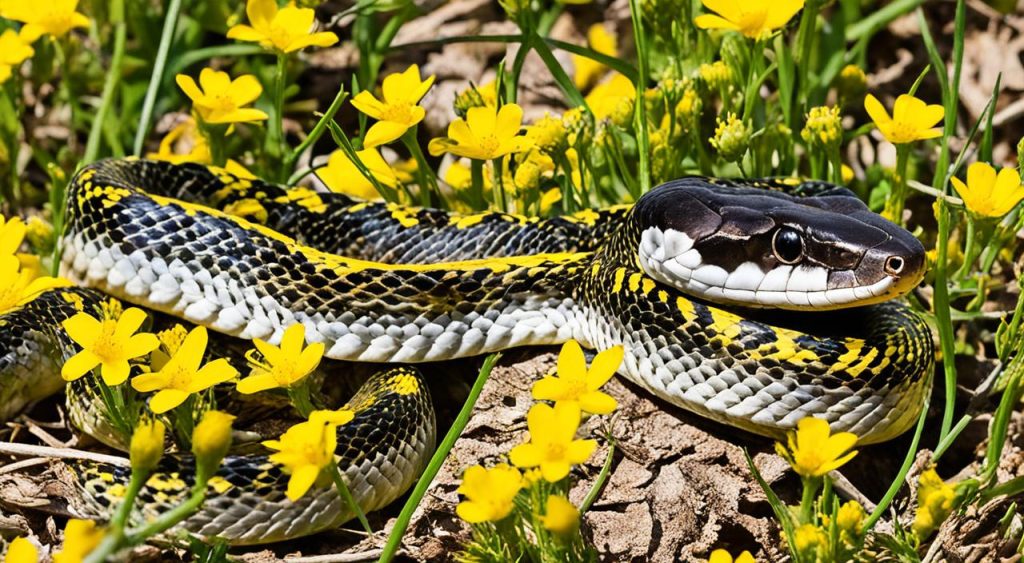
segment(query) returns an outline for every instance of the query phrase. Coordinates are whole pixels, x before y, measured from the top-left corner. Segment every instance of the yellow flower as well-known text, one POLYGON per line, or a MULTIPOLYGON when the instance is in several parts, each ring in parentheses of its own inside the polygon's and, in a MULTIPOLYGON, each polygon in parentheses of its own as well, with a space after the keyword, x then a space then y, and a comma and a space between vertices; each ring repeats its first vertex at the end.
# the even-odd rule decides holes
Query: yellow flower
POLYGON ((777 441, 775 445, 777 453, 788 461, 796 473, 804 477, 820 477, 848 462, 857 452, 845 453, 856 444, 857 436, 848 432, 840 432, 830 436, 829 424, 825 420, 809 417, 799 420, 796 431, 788 433, 788 449, 777 441))
POLYGON ((811 108, 807 116, 807 120, 804 128, 801 132, 801 136, 809 146, 826 148, 838 146, 842 139, 843 132, 840 114, 838 107, 820 106, 811 108))
MULTIPOLYGON (((348 195, 365 200, 381 200, 381 196, 371 181, 364 176, 343 150, 339 149, 331 153, 327 165, 316 170, 317 174, 327 187, 331 191, 348 195)), ((398 184, 397 175, 375 148, 370 148, 355 152, 358 158, 380 184, 394 189, 398 184)))
POLYGON ((534 142, 534 147, 548 154, 561 152, 565 150, 567 142, 567 132, 565 126, 561 117, 545 114, 545 116, 535 122, 527 128, 527 136, 534 142))
POLYGON ((288 387, 297 383, 307 376, 319 365, 325 350, 325 345, 319 342, 311 344, 303 350, 305 339, 305 326, 300 323, 292 324, 284 333, 280 347, 272 345, 261 339, 255 339, 254 344, 264 358, 264 362, 257 362, 248 357, 253 366, 250 376, 239 381, 237 388, 240 393, 250 394, 279 387, 288 387))
POLYGON ((38 549, 31 541, 24 537, 17 537, 9 545, 4 561, 6 563, 37 563, 39 556, 38 549))
POLYGON ((813 524, 807 523, 797 528, 794 532, 793 547, 797 552, 805 556, 811 561, 818 561, 819 549, 828 547, 828 537, 824 530, 813 524))
POLYGON ((151 472, 158 464, 162 456, 164 449, 165 427, 163 423, 155 419, 142 419, 133 433, 130 442, 130 458, 132 470, 151 472))
POLYGON ((595 414, 609 414, 618 406, 615 399, 599 390, 614 374, 622 362, 624 351, 623 346, 615 346, 598 354, 588 371, 583 350, 575 340, 569 340, 563 346, 559 355, 556 377, 545 377, 534 384, 532 391, 534 399, 577 403, 583 412, 595 414))
POLYGON ((863 523, 867 515, 861 504, 855 500, 851 500, 841 505, 838 510, 836 517, 836 525, 840 532, 840 536, 843 541, 849 544, 854 544, 861 535, 863 523))
POLYGON ((458 93, 454 101, 453 106, 457 115, 464 116, 470 108, 477 107, 484 107, 497 108, 497 90, 496 81, 492 81, 479 86, 471 84, 470 87, 458 93))
POLYGON ((207 347, 208 335, 205 327, 199 326, 192 329, 179 348, 159 371, 137 376, 132 379, 132 387, 139 392, 158 391, 150 402, 150 408, 154 413, 159 414, 169 411, 184 402, 188 396, 233 379, 238 373, 225 358, 217 359, 200 367, 207 347))
POLYGON ((733 558, 731 554, 725 549, 715 549, 710 555, 707 563, 755 563, 755 560, 748 550, 742 551, 737 557, 733 558))
POLYGON ((30 44, 43 35, 49 35, 54 38, 58 38, 68 33, 71 29, 89 27, 89 19, 76 11, 79 0, 49 0, 42 2, 12 1, 5 5, 3 17, 24 23, 21 32, 22 39, 30 44))
POLYGON ((703 6, 718 14, 706 14, 695 17, 694 24, 703 29, 722 29, 738 31, 747 37, 755 40, 764 38, 776 30, 785 26, 793 16, 803 8, 805 0, 703 0, 703 6))
POLYGON ((632 110, 632 105, 636 95, 636 90, 634 85, 626 76, 616 72, 610 79, 595 86, 585 98, 595 117, 600 120, 612 117, 615 113, 624 113, 632 110))
POLYGON ((944 117, 944 108, 940 105, 928 105, 923 101, 913 96, 907 94, 901 95, 896 100, 891 118, 876 96, 868 94, 864 101, 865 109, 883 136, 890 142, 894 144, 905 144, 920 140, 932 139, 942 135, 941 129, 935 127, 944 117))
POLYGON ((514 499, 523 486, 523 479, 519 470, 506 464, 500 464, 490 469, 478 465, 468 468, 463 475, 462 482, 457 491, 467 499, 457 504, 456 511, 459 517, 472 524, 500 521, 508 516, 514 508, 514 499))
POLYGON ((338 425, 346 423, 354 417, 351 411, 336 411, 330 415, 323 411, 314 411, 309 420, 292 426, 277 440, 264 441, 263 445, 277 452, 269 457, 270 461, 284 466, 286 472, 290 473, 286 496, 294 502, 301 498, 318 479, 324 469, 332 462, 337 443, 336 429, 338 425))
POLYGON ((53 563, 81 563, 86 556, 99 544, 104 535, 104 530, 96 526, 95 522, 89 520, 69 519, 64 530, 64 543, 62 549, 53 555, 53 563))
MULTIPOLYGON (((575 70, 574 80, 578 89, 583 90, 602 76, 607 69, 605 65, 587 57, 573 54, 572 59, 575 70)), ((618 55, 616 40, 615 36, 608 32, 603 24, 598 23, 590 26, 587 33, 587 37, 590 48, 599 53, 614 57, 618 55)))
POLYGON ((968 168, 966 184, 956 177, 952 177, 952 182, 967 208, 974 213, 986 217, 999 218, 1005 215, 1017 205, 1024 197, 1024 189, 1021 185, 1021 178, 1018 172, 1011 168, 1004 168, 997 173, 991 165, 981 162, 975 162, 968 168))
POLYGON ((431 76, 424 80, 420 80, 419 66, 414 64, 402 73, 391 74, 384 79, 382 86, 383 101, 379 100, 369 92, 364 90, 353 98, 351 104, 364 114, 378 120, 367 132, 364 141, 364 147, 371 148, 394 141, 402 136, 407 130, 420 122, 425 117, 425 110, 417 104, 430 88, 435 77, 431 76))
POLYGON ((7 255, 0 255, 0 313, 6 312, 27 303, 44 291, 58 287, 65 287, 72 284, 63 278, 41 277, 36 277, 36 272, 30 268, 21 268, 21 262, 18 257, 7 255))
POLYGON ((706 83, 708 87, 714 90, 723 90, 731 85, 734 77, 732 69, 723 61, 719 60, 709 64, 705 63, 701 64, 699 68, 699 77, 706 83))
POLYGON ((518 467, 527 468, 539 466, 545 479, 550 482, 557 482, 568 475, 571 465, 582 463, 588 459, 598 444, 593 440, 574 440, 579 425, 581 413, 579 406, 574 402, 557 403, 554 408, 544 404, 535 404, 527 414, 527 423, 532 441, 514 447, 509 453, 510 460, 518 467))
POLYGON ((719 153, 722 158, 729 162, 735 162, 742 159, 748 147, 751 131, 749 126, 735 114, 730 112, 724 117, 718 116, 715 136, 710 139, 711 144, 719 153))
POLYGON ((954 487, 945 483, 937 474, 935 470, 931 468, 922 473, 918 482, 917 500, 918 506, 912 526, 913 531, 919 540, 924 540, 942 524, 952 511, 956 493, 954 487))
POLYGON ((83 349, 63 364, 61 375, 67 381, 73 381, 83 376, 97 366, 101 365, 101 375, 106 385, 113 386, 121 384, 128 378, 130 371, 130 360, 149 354, 160 344, 155 334, 145 333, 135 334, 147 318, 146 313, 140 309, 130 308, 123 311, 118 318, 104 314, 103 320, 98 320, 86 313, 79 313, 61 323, 70 338, 83 349))
POLYGON ((507 104, 496 110, 485 107, 475 107, 468 110, 466 119, 457 119, 449 125, 446 138, 436 138, 430 141, 428 148, 432 155, 438 156, 446 152, 477 160, 491 160, 512 153, 524 152, 532 146, 532 141, 519 134, 522 124, 522 108, 516 104, 507 104))
POLYGON ((259 98, 262 93, 262 87, 256 77, 250 74, 241 76, 232 80, 226 72, 218 71, 205 67, 201 72, 198 86, 192 77, 182 74, 176 75, 176 82, 185 94, 192 100, 193 106, 203 121, 210 124, 226 124, 258 121, 268 119, 268 115, 261 110, 244 107, 259 98))
POLYGON ((177 164, 192 162, 203 164, 210 164, 212 160, 210 149, 205 137, 199 133, 197 125, 194 119, 190 117, 174 127, 164 136, 160 143, 158 152, 146 154, 147 159, 159 160, 177 164), (189 152, 181 152, 185 149, 189 152))
POLYGON ((560 201, 562 197, 560 188, 551 188, 543 193, 540 200, 540 212, 542 216, 546 216, 553 208, 560 201))
POLYGON ((214 473, 231 446, 232 438, 232 423, 236 417, 220 411, 211 410, 204 413, 201 420, 192 432, 192 451, 195 457, 198 468, 197 477, 201 479, 207 478, 214 473))
POLYGON ((0 257, 5 256, 14 256, 24 240, 27 228, 24 222, 18 217, 13 217, 9 219, 0 216, 0 257))
MULTIPOLYGON (((451 163, 446 170, 444 174, 443 181, 453 189, 457 191, 465 190, 470 188, 472 183, 472 175, 470 167, 460 162, 456 161, 451 163)), ((487 183, 487 178, 485 174, 484 182, 487 183)))
POLYGON ((580 514, 578 510, 569 500, 562 496, 556 495, 548 495, 545 507, 545 512, 540 518, 544 528, 564 538, 574 535, 579 528, 580 520, 580 514))
POLYGON ((23 37, 17 32, 11 29, 6 29, 0 36, 0 85, 4 82, 12 75, 14 67, 18 66, 25 60, 34 55, 34 49, 26 43, 23 37))
POLYGON ((298 8, 292 3, 283 8, 278 8, 277 0, 247 0, 246 12, 251 25, 238 24, 230 28, 227 33, 227 38, 250 42, 257 42, 265 48, 276 50, 283 53, 290 53, 310 46, 327 47, 337 43, 338 37, 333 32, 324 32, 310 33, 314 26, 315 12, 312 8, 298 8))

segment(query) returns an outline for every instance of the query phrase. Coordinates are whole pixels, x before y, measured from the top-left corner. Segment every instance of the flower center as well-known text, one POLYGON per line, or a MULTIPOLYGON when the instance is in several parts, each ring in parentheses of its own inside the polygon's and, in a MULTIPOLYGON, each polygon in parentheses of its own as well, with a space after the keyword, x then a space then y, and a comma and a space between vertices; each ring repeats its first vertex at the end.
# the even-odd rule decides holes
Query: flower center
POLYGON ((407 101, 391 102, 386 105, 382 113, 382 121, 386 121, 406 124, 412 122, 412 117, 411 110, 412 104, 407 101))
POLYGON ((117 324, 115 320, 109 319, 104 319, 102 323, 99 335, 93 344, 92 351, 103 363, 108 363, 123 358, 123 344, 116 339, 114 334, 117 324))
POLYGON ((749 37, 757 36, 766 31, 764 27, 768 15, 766 7, 762 9, 746 10, 742 11, 737 23, 741 33, 749 37))
POLYGON ((184 366, 180 362, 176 362, 171 368, 171 370, 168 387, 183 391, 187 391, 192 381, 192 373, 184 366))
POLYGON ((561 460, 565 458, 567 453, 567 445, 563 443, 556 443, 552 442, 547 444, 546 453, 546 460, 561 460))
POLYGON ((497 153, 501 143, 494 134, 486 135, 479 138, 479 147, 488 159, 493 157, 497 153))
POLYGON ((910 142, 916 140, 919 132, 917 128, 907 122, 895 121, 891 123, 890 135, 890 139, 892 142, 901 143, 910 142))
POLYGON ((570 400, 576 400, 582 397, 582 396, 586 391, 586 384, 584 379, 580 378, 573 378, 569 380, 564 398, 570 400))

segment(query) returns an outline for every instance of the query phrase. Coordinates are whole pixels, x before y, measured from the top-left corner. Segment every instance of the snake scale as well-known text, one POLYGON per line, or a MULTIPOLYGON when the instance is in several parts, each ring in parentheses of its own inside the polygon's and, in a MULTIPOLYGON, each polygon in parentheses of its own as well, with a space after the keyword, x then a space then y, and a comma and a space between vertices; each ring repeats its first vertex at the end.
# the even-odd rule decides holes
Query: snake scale
MULTIPOLYGON (((623 344, 627 352, 619 373, 658 397, 704 417, 762 435, 779 437, 805 416, 824 418, 835 431, 852 431, 866 444, 900 435, 916 419, 931 384, 934 345, 924 320, 898 298, 924 277, 924 249, 910 233, 870 212, 850 191, 823 183, 685 178, 659 186, 631 205, 542 220, 499 213, 458 215, 438 210, 354 201, 345 196, 239 178, 217 168, 128 159, 104 161, 85 168, 70 183, 61 272, 79 287, 53 290, 1 318, 0 355, 0 377, 20 382, 12 410, 61 386, 53 368, 73 350, 58 325, 59 318, 110 296, 242 339, 263 338, 275 344, 290 324, 304 323, 308 340, 324 342, 329 358, 348 361, 409 364, 469 357, 519 346, 560 344, 573 337, 592 350, 623 344)), ((412 483, 434 446, 433 415, 425 387, 416 371, 398 367, 374 377, 350 402, 359 414, 354 422, 339 428, 339 460, 363 506, 371 510, 392 501, 412 483)), ((238 543, 259 543, 312 533, 351 518, 327 487, 291 506, 283 495, 283 476, 262 456, 228 457, 204 509, 184 524, 188 530, 238 543)), ((163 476, 150 483, 142 501, 144 510, 155 510, 185 493, 190 462, 178 460, 163 476)), ((123 472, 111 469, 82 476, 96 503, 110 504, 110 490, 124 480, 123 472)))

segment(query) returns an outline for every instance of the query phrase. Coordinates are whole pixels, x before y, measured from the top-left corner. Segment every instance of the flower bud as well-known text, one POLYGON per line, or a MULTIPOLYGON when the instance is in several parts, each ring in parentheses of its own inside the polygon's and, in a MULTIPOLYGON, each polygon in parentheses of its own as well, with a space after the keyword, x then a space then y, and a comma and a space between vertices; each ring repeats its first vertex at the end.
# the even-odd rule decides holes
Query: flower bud
POLYGON ((197 474, 201 479, 208 479, 216 470, 227 453, 232 441, 232 423, 235 417, 220 411, 212 410, 204 413, 201 420, 194 430, 192 436, 192 451, 196 458, 197 474))
POLYGON ((142 419, 133 434, 130 443, 130 459, 132 470, 151 472, 158 464, 162 456, 164 449, 165 426, 159 420, 151 419, 142 419))
POLYGON ((720 115, 714 137, 710 139, 712 145, 719 153, 722 158, 729 162, 736 162, 742 159, 747 149, 751 132, 748 126, 732 112, 723 119, 720 115))
POLYGON ((801 136, 810 148, 829 149, 836 147, 841 143, 843 131, 838 107, 821 106, 810 108, 805 126, 801 132, 801 136))
POLYGON ((580 516, 578 509, 564 497, 556 495, 549 495, 545 507, 545 514, 540 517, 544 527, 563 539, 567 539, 576 533, 579 528, 580 516))

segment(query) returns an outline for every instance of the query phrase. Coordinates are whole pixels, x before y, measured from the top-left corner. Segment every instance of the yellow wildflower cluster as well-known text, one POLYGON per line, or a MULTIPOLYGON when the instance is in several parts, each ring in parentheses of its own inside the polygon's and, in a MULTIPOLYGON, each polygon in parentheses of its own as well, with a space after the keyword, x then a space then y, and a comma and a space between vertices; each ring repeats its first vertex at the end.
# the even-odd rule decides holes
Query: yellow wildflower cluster
POLYGON ((775 443, 776 452, 788 461, 796 473, 804 477, 821 477, 846 463, 856 455, 857 451, 849 451, 858 440, 854 434, 847 432, 831 434, 828 422, 818 418, 808 417, 799 420, 796 431, 789 433, 786 445, 775 443))
POLYGON ((923 541, 929 536, 943 523, 953 510, 956 492, 954 487, 944 482, 938 475, 934 468, 930 468, 921 474, 918 481, 917 496, 917 510, 911 528, 918 540, 923 541))
POLYGON ((842 140, 843 132, 840 114, 838 107, 821 106, 810 109, 805 126, 800 135, 809 146, 824 149, 837 148, 842 140))
POLYGON ((291 501, 297 501, 325 475, 325 470, 337 471, 333 468, 334 454, 337 447, 337 427, 351 421, 354 417, 354 412, 346 410, 328 411, 319 410, 311 413, 308 420, 292 426, 277 440, 264 441, 263 446, 275 451, 270 457, 270 461, 284 466, 286 472, 290 474, 286 495, 291 501))
POLYGON ((805 0, 748 0, 741 2, 725 0, 703 0, 703 5, 718 14, 707 14, 696 17, 694 23, 701 29, 720 29, 736 31, 751 39, 760 40, 767 38, 770 34, 786 25, 793 16, 803 8, 805 0))
POLYGON ((242 41, 259 43, 262 47, 284 53, 290 53, 311 46, 326 47, 337 43, 338 38, 333 32, 310 32, 314 25, 315 13, 313 9, 296 7, 292 4, 280 9, 276 0, 248 0, 246 10, 251 25, 238 24, 228 30, 226 37, 242 41))
POLYGON ((573 466, 584 462, 591 456, 597 445, 596 441, 576 438, 582 415, 581 404, 587 412, 606 414, 614 410, 616 404, 614 399, 598 390, 618 368, 623 356, 622 346, 600 352, 589 370, 578 342, 570 340, 562 348, 557 367, 557 376, 545 377, 534 385, 533 395, 536 400, 556 402, 553 407, 543 403, 535 404, 526 415, 530 441, 513 447, 508 456, 512 465, 499 464, 489 469, 478 465, 467 468, 458 491, 465 499, 456 506, 457 515, 474 526, 474 534, 487 533, 489 523, 505 521, 516 514, 511 526, 524 526, 523 521, 531 522, 530 534, 538 535, 541 542, 550 541, 563 546, 575 544, 579 539, 580 511, 564 494, 563 484, 573 466), (516 510, 519 505, 524 505, 526 510, 516 510), (523 490, 530 491, 520 500, 523 490))
POLYGON ((1019 172, 1011 168, 1003 168, 998 173, 991 165, 981 162, 975 162, 968 167, 966 184, 955 176, 951 180, 967 209, 976 215, 986 218, 1001 218, 1011 211, 1024 197, 1024 190, 1019 172))
POLYGON ((39 276, 39 264, 29 256, 18 253, 26 235, 27 228, 24 222, 18 217, 7 219, 0 215, 0 314, 12 310, 30 301, 46 290, 69 285, 65 279, 39 276))

